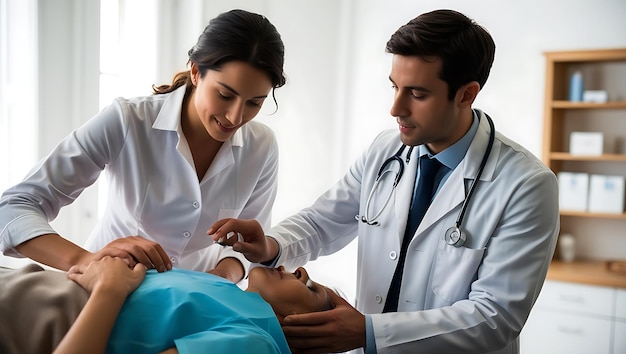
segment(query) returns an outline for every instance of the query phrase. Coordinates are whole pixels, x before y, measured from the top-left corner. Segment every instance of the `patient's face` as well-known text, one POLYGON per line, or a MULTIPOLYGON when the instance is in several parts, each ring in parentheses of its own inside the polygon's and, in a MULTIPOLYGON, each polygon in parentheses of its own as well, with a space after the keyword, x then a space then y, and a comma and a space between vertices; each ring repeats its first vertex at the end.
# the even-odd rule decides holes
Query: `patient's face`
POLYGON ((292 273, 288 272, 282 266, 277 268, 271 268, 257 267, 252 269, 249 274, 248 285, 248 290, 258 292, 273 308, 280 320, 282 316, 328 310, 331 305, 327 288, 310 280, 309 276, 305 269, 301 267, 292 273))

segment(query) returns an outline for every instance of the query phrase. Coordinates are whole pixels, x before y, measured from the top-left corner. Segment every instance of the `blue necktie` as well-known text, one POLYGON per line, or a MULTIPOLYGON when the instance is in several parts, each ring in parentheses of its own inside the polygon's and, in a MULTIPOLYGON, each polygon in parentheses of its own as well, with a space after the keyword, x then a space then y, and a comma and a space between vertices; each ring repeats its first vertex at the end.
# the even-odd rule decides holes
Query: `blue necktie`
POLYGON ((409 243, 428 208, 431 202, 434 192, 433 188, 438 170, 442 166, 437 159, 430 159, 427 155, 423 155, 420 159, 420 173, 409 212, 408 219, 402 243, 400 255, 392 280, 384 307, 383 312, 396 312, 397 310, 401 283, 406 255, 409 243))

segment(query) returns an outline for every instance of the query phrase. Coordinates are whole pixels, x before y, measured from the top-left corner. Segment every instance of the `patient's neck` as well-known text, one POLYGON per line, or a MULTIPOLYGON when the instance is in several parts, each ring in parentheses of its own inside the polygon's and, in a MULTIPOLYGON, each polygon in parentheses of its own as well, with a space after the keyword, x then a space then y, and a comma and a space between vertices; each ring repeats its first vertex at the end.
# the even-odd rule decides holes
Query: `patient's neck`
MULTIPOLYGON (((283 325, 283 321, 286 316, 278 313, 276 311, 272 305, 272 304, 267 301, 268 300, 264 299, 271 306, 280 324, 283 325)), ((250 286, 249 286, 243 291, 250 292, 254 292, 259 293, 258 289, 254 287, 250 286)))

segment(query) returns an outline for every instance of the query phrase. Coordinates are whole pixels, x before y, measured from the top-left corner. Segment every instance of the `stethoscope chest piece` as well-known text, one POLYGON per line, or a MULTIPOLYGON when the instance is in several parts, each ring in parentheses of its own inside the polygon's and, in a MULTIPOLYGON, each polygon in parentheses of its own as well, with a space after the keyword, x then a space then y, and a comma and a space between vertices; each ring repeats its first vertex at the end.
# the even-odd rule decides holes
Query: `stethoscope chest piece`
POLYGON ((466 235, 457 227, 454 226, 449 228, 448 229, 445 234, 444 238, 447 244, 455 247, 459 247, 463 246, 466 240, 466 235))

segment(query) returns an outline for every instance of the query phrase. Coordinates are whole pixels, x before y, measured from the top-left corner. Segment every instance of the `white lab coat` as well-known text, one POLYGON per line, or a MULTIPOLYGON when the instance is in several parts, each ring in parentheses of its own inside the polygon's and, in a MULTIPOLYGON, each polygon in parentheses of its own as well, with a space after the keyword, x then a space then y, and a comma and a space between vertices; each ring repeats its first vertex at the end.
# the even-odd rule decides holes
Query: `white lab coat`
POLYGON ((249 263, 242 254, 217 244, 205 233, 213 223, 222 218, 256 219, 265 227, 270 227, 271 211, 277 189, 278 149, 274 134, 269 127, 254 121, 247 123, 222 145, 203 178, 199 182, 191 153, 181 127, 181 111, 186 87, 182 86, 172 93, 127 99, 119 98, 65 138, 48 156, 40 161, 23 181, 5 192, 0 200, 0 249, 5 255, 21 256, 14 246, 40 235, 55 232, 47 221, 56 217, 61 207, 73 202, 84 189, 96 181, 103 170, 109 179, 109 191, 107 207, 85 245, 86 250, 97 251, 115 239, 126 236, 138 235, 161 244, 176 267, 201 271, 212 270, 221 259, 232 257, 239 259, 247 270, 249 263))
MULTIPOLYGON (((355 221, 355 214, 364 215, 366 202, 381 164, 396 152, 401 144, 398 132, 390 130, 379 135, 367 151, 351 167, 346 176, 308 208, 276 225, 268 234, 278 239, 283 249, 279 262, 290 268, 339 250, 358 235, 358 263, 356 308, 366 315, 371 313, 377 350, 381 353, 454 353, 464 352, 483 353, 515 353, 519 351, 518 336, 541 289, 554 250, 559 227, 557 180, 552 172, 527 150, 498 133, 480 182, 466 212, 463 228, 468 234, 464 247, 458 248, 447 245, 442 238, 446 230, 454 225, 470 183, 476 173, 488 143, 489 128, 483 112, 478 130, 465 157, 440 188, 408 248, 397 313, 381 314, 398 257, 414 185, 418 158, 415 150, 387 210, 379 217, 380 227, 355 221)), ((370 215, 381 209, 379 200, 371 203, 370 215)))

